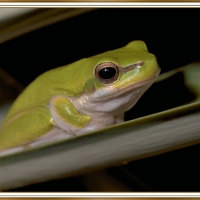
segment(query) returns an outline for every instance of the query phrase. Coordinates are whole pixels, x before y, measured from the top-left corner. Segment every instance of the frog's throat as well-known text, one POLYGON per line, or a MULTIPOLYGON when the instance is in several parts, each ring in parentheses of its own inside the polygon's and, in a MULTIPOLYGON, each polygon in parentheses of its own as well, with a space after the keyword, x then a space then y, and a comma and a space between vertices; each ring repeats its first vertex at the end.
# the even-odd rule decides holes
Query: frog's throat
POLYGON ((134 69, 138 67, 142 67, 140 66, 144 65, 144 61, 139 61, 139 62, 129 65, 126 67, 122 67, 118 66, 119 72, 119 73, 123 73, 134 69))

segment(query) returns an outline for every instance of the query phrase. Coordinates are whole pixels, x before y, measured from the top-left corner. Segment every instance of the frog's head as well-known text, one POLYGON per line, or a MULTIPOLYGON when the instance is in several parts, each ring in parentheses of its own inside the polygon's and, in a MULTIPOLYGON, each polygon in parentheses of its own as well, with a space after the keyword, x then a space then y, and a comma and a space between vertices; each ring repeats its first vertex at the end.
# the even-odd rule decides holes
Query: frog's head
POLYGON ((104 112, 111 110, 116 113, 115 114, 119 113, 123 110, 125 111, 131 108, 138 100, 142 95, 151 85, 159 74, 160 70, 155 56, 149 53, 145 44, 143 41, 133 41, 124 47, 116 50, 106 52, 102 54, 93 57, 90 61, 94 60, 93 69, 93 78, 86 82, 86 88, 95 88, 89 96, 88 94, 88 101, 89 101, 95 104, 99 104, 97 107, 104 112))

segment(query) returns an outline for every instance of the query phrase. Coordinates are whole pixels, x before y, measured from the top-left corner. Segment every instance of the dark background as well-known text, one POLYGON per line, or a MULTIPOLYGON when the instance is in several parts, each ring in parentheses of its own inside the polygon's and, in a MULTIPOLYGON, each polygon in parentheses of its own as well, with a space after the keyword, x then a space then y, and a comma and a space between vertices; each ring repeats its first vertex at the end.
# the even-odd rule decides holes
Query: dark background
MULTIPOLYGON (((178 8, 159 8, 155 9, 151 8, 111 8, 105 8, 92 11, 88 13, 45 27, 4 43, 0 45, 0 67, 10 74, 21 83, 26 86, 44 71, 73 62, 82 58, 91 56, 109 50, 121 47, 133 40, 143 40, 147 45, 150 52, 156 55, 159 64, 163 73, 190 63, 200 61, 200 33, 199 29, 200 13, 200 9, 178 8)), ((106 172, 116 180, 127 186, 132 191, 200 191, 200 173, 199 171, 200 165, 198 161, 200 149, 199 145, 197 145, 157 156, 132 162, 126 165, 107 169, 106 172)), ((179 102, 171 98, 166 101, 167 97, 177 94, 182 86, 181 81, 183 77, 180 74, 173 77, 171 82, 160 85, 155 84, 142 98, 138 105, 126 113, 126 120, 132 119, 178 106, 191 101, 193 97, 192 94, 179 98, 179 102)), ((87 191, 81 181, 84 178, 76 177, 66 179, 37 184, 21 188, 13 191, 87 191)))
POLYGON ((158 62, 161 67, 163 73, 171 69, 179 67, 194 61, 199 61, 199 46, 200 42, 199 33, 199 9, 167 9, 161 8, 157 9, 141 8, 135 9, 131 8, 119 9, 110 9, 106 8, 93 11, 40 29, 19 37, 0 45, 0 66, 15 77, 22 84, 27 85, 41 73, 49 69, 68 64, 84 57, 88 57, 109 50, 121 47, 133 40, 143 40, 147 45, 149 51, 157 56, 158 62))

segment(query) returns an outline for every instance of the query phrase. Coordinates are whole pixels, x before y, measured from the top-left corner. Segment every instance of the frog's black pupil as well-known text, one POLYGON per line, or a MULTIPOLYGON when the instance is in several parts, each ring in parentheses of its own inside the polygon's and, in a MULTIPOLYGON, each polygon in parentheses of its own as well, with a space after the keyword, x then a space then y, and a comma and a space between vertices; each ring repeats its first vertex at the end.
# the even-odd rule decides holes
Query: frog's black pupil
POLYGON ((112 67, 108 67, 101 69, 99 72, 99 76, 104 79, 110 79, 114 77, 116 73, 116 69, 112 67))

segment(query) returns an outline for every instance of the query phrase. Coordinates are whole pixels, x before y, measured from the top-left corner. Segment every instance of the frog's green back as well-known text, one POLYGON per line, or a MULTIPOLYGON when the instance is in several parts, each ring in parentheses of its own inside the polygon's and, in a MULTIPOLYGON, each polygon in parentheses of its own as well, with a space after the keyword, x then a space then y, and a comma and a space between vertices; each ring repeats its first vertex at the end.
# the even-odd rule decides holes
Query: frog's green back
POLYGON ((68 96, 75 96, 82 93, 84 90, 84 82, 90 75, 92 78, 92 74, 90 74, 84 70, 84 67, 81 67, 83 62, 84 64, 86 59, 81 60, 76 62, 65 66, 50 70, 44 73, 38 77, 28 86, 25 89, 18 97, 13 104, 6 117, 6 118, 19 110, 24 109, 28 107, 41 106, 48 105, 49 101, 52 97, 60 94, 68 96), (79 75, 82 74, 82 76, 79 75))

